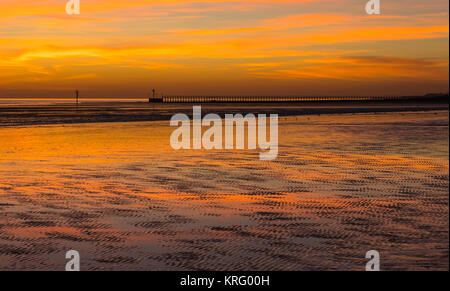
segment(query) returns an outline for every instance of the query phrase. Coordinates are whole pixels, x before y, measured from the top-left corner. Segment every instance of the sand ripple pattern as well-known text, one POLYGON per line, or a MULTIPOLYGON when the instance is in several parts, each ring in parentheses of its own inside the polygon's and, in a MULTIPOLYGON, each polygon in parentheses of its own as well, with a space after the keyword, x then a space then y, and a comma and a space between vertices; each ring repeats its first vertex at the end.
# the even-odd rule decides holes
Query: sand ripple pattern
POLYGON ((14 127, 0 129, 0 270, 63 270, 66 262, 64 255, 67 250, 74 249, 80 251, 83 270, 364 270, 367 250, 376 249, 382 254, 382 270, 448 270, 449 248, 449 192, 448 112, 366 114, 356 115, 288 117, 280 121, 280 158, 271 162, 259 162, 257 151, 173 151, 167 143, 171 131, 166 122, 14 127))

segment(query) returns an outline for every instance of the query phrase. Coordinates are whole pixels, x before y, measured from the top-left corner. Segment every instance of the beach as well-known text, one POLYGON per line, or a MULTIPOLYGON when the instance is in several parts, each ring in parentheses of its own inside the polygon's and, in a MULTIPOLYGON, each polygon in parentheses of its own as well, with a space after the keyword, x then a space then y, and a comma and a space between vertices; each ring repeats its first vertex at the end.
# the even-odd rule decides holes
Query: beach
MULTIPOLYGON (((186 105, 159 105, 134 103, 115 106, 110 104, 82 105, 77 109, 72 105, 35 105, 17 110, 10 106, 0 108, 0 270, 64 270, 66 250, 79 250, 83 270, 220 270, 235 271, 365 270, 367 251, 374 249, 382 254, 382 270, 448 270, 449 182, 448 105, 437 104, 424 108, 400 105, 361 107, 331 105, 263 108, 258 110, 249 105, 233 106, 234 112, 279 113, 279 157, 273 161, 260 161, 256 150, 173 151, 169 143, 171 131, 168 121, 173 112, 188 112, 193 109, 186 105)), ((220 114, 231 109, 215 104, 203 106, 204 111, 220 114)))
POLYGON ((0 271, 144 271, 150 287, 223 289, 241 287, 287 290, 304 286, 302 271, 315 287, 326 281, 310 278, 309 271, 449 271, 450 236, 449 231, 449 6, 447 0, 409 1, 245 0, 233 1, 149 0, 143 1, 95 0, 0 0, 0 144, 0 271))
POLYGON ((0 127, 9 126, 32 125, 70 124, 87 123, 126 122, 158 121, 169 120, 174 115, 180 113, 192 116, 192 106, 201 105, 203 114, 215 113, 223 117, 226 114, 277 114, 281 116, 299 116, 328 114, 402 112, 449 110, 448 102, 335 102, 310 102, 288 103, 209 103, 197 104, 181 103, 177 104, 165 103, 151 103, 143 101, 135 101, 131 102, 125 99, 120 101, 98 100, 84 101, 77 105, 71 100, 26 100, 22 102, 14 101, 10 102, 0 99, 0 127))

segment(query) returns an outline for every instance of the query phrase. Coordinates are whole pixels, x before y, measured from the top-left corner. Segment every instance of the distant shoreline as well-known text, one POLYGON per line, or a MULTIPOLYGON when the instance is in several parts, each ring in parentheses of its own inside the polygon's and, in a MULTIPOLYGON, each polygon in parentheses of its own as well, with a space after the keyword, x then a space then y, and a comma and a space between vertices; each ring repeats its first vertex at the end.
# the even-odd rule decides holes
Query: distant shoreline
MULTIPOLYGON (((144 103, 148 102, 155 103, 173 104, 192 103, 218 103, 235 104, 240 103, 249 104, 256 103, 260 104, 269 103, 280 103, 299 104, 311 102, 315 103, 344 102, 411 102, 418 102, 423 103, 435 102, 439 103, 444 102, 448 103, 449 95, 441 93, 439 94, 431 94, 415 96, 323 96, 258 96, 244 95, 240 96, 236 95, 212 96, 195 95, 191 96, 172 95, 156 96, 148 98, 103 98, 99 97, 95 98, 86 98, 80 97, 80 101, 89 102, 119 102, 124 103, 133 102, 144 103)), ((24 105, 29 104, 24 102, 44 104, 47 102, 63 104, 67 104, 75 102, 75 98, 59 98, 55 97, 41 98, 34 98, 30 97, 18 98, 0 97, 0 106, 14 103, 24 105)))
POLYGON ((124 122, 160 121, 169 120, 174 114, 182 113, 192 116, 192 105, 202 105, 203 114, 215 113, 221 116, 228 114, 277 114, 281 116, 297 116, 331 114, 381 113, 386 112, 408 112, 449 110, 449 102, 317 102, 283 103, 175 103, 120 102, 82 102, 77 106, 73 103, 46 105, 7 105, 0 106, 0 127, 39 125, 73 124, 94 123, 124 122))

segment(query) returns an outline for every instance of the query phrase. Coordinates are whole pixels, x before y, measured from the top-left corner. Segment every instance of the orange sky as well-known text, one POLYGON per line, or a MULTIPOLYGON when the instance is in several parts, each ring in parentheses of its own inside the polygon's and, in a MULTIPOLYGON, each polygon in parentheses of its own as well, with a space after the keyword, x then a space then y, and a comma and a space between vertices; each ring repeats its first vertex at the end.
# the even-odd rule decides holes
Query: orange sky
POLYGON ((365 15, 365 0, 247 0, 240 1, 138 0, 81 0, 81 16, 68 16, 65 12, 66 0, 0 0, 0 97, 9 98, 48 97, 71 97, 73 89, 78 88, 84 97, 146 97, 153 87, 166 94, 217 94, 356 95, 387 95, 422 94, 430 92, 447 92, 449 80, 448 13, 448 1, 444 0, 381 0, 382 14, 378 16, 365 15))

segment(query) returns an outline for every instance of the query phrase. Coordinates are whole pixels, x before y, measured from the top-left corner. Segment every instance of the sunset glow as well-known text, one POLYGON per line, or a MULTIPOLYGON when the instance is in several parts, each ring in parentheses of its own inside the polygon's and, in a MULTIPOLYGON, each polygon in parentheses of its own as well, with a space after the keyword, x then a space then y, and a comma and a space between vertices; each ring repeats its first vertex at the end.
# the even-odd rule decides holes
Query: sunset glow
POLYGON ((448 43, 448 0, 416 1, 382 1, 382 15, 366 15, 364 8, 366 0, 245 0, 241 1, 137 0, 81 0, 81 16, 70 16, 65 13, 65 0, 26 1, 22 0, 0 0, 0 98, 57 97, 71 97, 73 89, 78 88, 85 97, 145 98, 153 87, 166 94, 212 94, 362 95, 419 94, 448 91, 449 68, 448 43))

